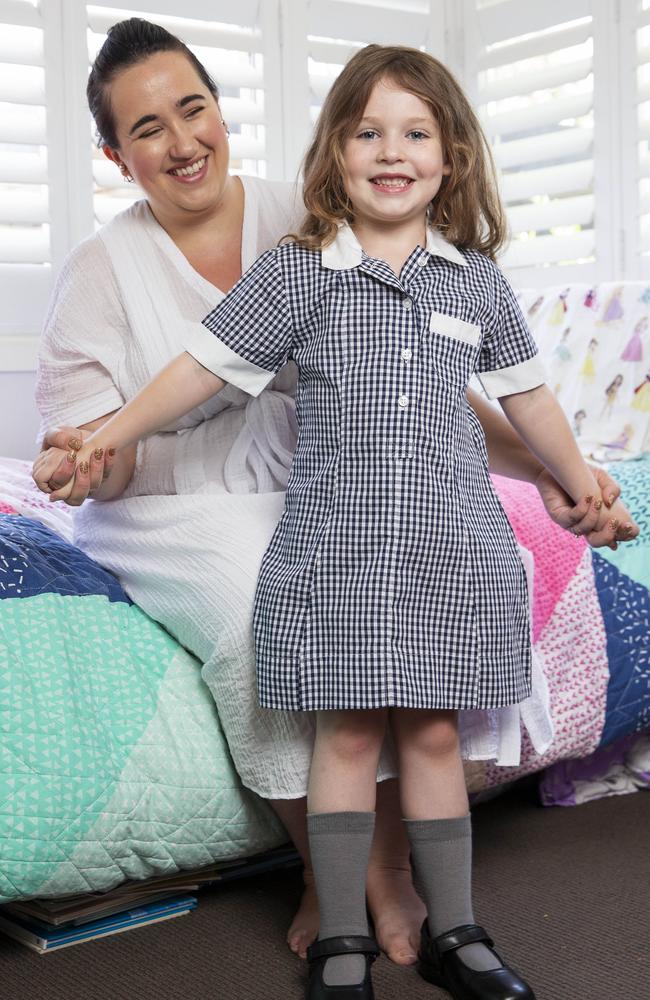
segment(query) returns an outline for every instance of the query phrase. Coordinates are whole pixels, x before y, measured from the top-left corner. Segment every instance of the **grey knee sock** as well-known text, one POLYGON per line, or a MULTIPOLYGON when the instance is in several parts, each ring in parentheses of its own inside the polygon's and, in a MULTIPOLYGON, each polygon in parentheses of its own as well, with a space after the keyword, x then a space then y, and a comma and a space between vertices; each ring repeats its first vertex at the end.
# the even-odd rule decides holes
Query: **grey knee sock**
MULTIPOLYGON (((366 884, 368 864, 374 828, 375 812, 339 812, 337 813, 309 814, 307 818, 310 851, 319 905, 320 921, 319 940, 340 935, 368 935, 366 908, 366 884)), ((353 985, 361 982, 365 974, 365 957, 361 955, 344 955, 328 958, 323 969, 323 978, 326 985, 353 985)))
MULTIPOLYGON (((458 818, 416 821, 405 820, 419 890, 423 897, 427 910, 430 933, 435 937, 460 925, 474 923, 471 893, 471 819, 469 815, 458 818)), ((500 967, 500 963, 485 945, 478 943, 464 946, 458 951, 466 965, 477 971, 486 971, 500 967)))

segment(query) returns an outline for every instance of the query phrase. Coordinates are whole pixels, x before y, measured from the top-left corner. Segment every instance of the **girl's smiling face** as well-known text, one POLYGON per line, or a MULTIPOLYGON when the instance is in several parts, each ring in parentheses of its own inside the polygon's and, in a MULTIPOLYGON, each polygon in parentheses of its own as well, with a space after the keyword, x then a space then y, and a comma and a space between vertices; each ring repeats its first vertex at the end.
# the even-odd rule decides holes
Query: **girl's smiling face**
POLYGON ((124 165, 146 194, 154 213, 162 224, 182 221, 190 213, 210 211, 218 205, 228 179, 229 150, 226 131, 217 102, 186 57, 177 52, 160 52, 120 72, 110 84, 109 98, 119 144, 118 151, 105 147, 105 154, 120 166, 124 165))
POLYGON ((345 189, 353 205, 354 225, 359 226, 422 224, 429 204, 439 191, 444 176, 451 172, 445 161, 438 127, 428 104, 389 79, 383 79, 374 86, 360 122, 345 143, 343 153, 345 189))

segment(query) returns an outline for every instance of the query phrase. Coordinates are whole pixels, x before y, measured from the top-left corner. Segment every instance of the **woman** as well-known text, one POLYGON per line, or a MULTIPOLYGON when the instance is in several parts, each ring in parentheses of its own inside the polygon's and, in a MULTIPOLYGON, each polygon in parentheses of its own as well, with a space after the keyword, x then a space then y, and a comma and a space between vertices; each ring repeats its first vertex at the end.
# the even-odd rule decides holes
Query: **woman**
MULTIPOLYGON (((256 257, 296 226, 295 201, 291 187, 228 175, 228 132, 220 113, 216 88, 199 63, 177 39, 155 26, 134 18, 113 28, 95 63, 88 85, 89 102, 107 155, 147 196, 72 253, 55 289, 41 348, 37 394, 44 425, 67 424, 46 433, 33 476, 44 491, 70 481, 77 439, 97 427, 182 349, 182 330, 208 313, 256 257)), ((261 710, 257 705, 249 614, 260 560, 283 506, 283 492, 294 442, 293 369, 288 365, 257 400, 230 387, 166 432, 113 456, 98 454, 76 470, 68 502, 79 506, 92 490, 94 500, 117 500, 84 505, 75 518, 76 541, 87 553, 116 574, 133 599, 204 662, 203 675, 214 696, 233 758, 244 783, 270 801, 307 863, 305 795, 312 740, 311 718, 261 710)), ((423 909, 414 892, 393 781, 382 780, 368 894, 378 940, 393 960, 406 964, 414 961, 423 909)), ((493 470, 535 481, 552 516, 581 533, 589 533, 598 517, 591 497, 572 510, 562 492, 496 412, 472 398, 486 430, 493 470)), ((291 947, 303 956, 317 929, 316 901, 307 873, 305 896, 288 936, 291 947)), ((627 532, 618 523, 591 541, 615 545, 627 532)), ((602 479, 613 499, 619 492, 611 480, 602 479)), ((380 777, 391 775, 389 759, 382 762, 380 777)))

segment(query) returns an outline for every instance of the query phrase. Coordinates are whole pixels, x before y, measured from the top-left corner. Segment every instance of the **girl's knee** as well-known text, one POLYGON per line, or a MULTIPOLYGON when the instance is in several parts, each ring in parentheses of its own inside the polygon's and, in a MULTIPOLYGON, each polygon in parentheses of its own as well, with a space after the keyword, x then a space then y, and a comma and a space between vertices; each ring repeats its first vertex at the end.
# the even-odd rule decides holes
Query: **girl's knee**
POLYGON ((359 712, 325 712, 319 713, 317 732, 320 743, 327 742, 329 752, 336 754, 339 758, 353 761, 372 756, 378 756, 384 739, 386 724, 386 718, 383 712, 363 711, 359 712))
POLYGON ((408 718, 404 717, 404 713, 393 728, 399 753, 414 752, 427 757, 450 757, 459 753, 460 747, 456 713, 428 712, 408 712, 408 718))

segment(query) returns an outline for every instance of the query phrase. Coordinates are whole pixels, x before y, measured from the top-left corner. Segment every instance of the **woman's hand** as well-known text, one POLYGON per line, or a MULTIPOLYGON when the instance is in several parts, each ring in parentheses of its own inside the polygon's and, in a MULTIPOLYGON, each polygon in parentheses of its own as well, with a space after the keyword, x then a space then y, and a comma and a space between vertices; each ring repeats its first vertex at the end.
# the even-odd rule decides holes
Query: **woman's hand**
POLYGON ((589 465, 603 497, 583 498, 576 506, 547 469, 543 469, 535 483, 548 514, 555 523, 577 535, 584 535, 592 547, 608 546, 615 550, 619 542, 631 540, 639 534, 639 529, 620 499, 620 486, 604 469, 589 465))
POLYGON ((98 489, 110 474, 114 461, 115 453, 111 448, 106 451, 101 449, 91 452, 89 457, 77 463, 77 457, 85 439, 93 432, 82 428, 64 426, 49 429, 43 439, 42 448, 33 465, 32 476, 38 488, 43 492, 49 494, 51 500, 64 499, 70 506, 79 506, 88 496, 98 489))

